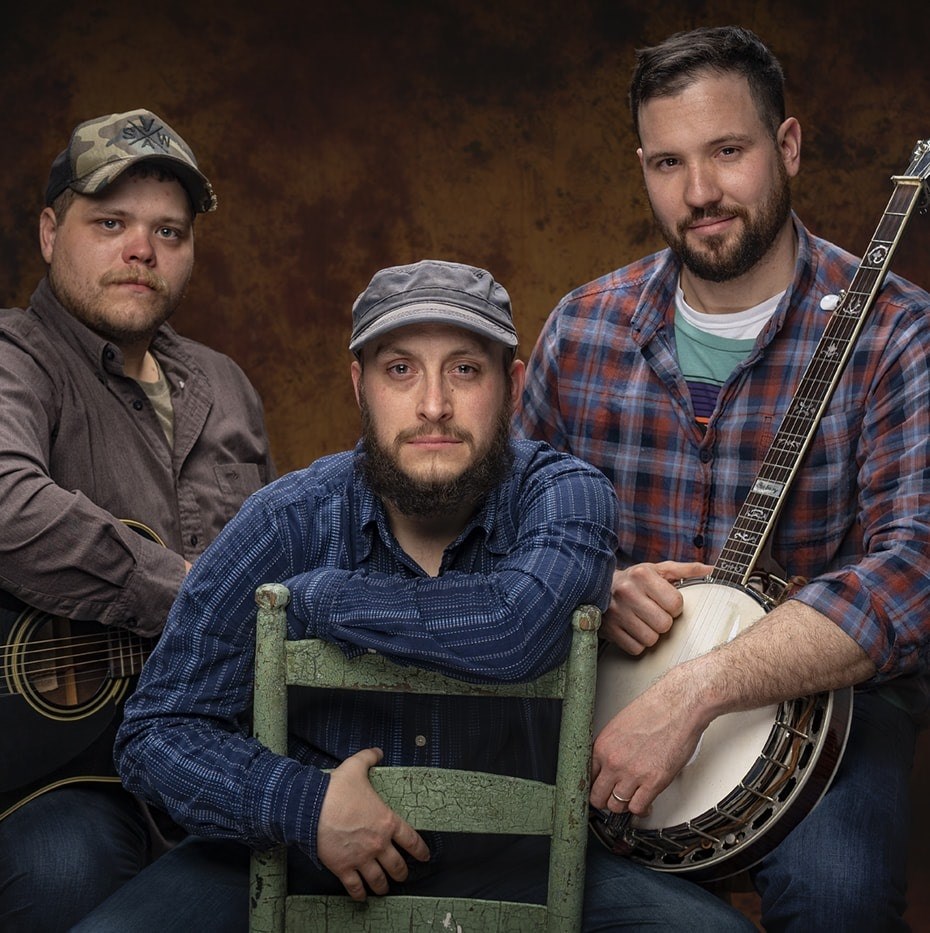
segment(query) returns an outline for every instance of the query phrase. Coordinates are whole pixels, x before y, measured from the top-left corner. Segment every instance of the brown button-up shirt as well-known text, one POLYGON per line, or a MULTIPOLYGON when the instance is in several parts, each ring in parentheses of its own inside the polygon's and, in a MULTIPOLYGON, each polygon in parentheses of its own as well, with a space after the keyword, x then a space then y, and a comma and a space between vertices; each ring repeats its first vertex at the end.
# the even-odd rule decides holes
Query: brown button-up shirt
POLYGON ((67 617, 123 625, 145 636, 159 632, 185 573, 184 558, 193 562, 250 494, 275 477, 260 399, 241 369, 226 356, 179 335, 166 324, 157 332, 151 348, 169 382, 174 416, 174 443, 171 449, 154 410, 139 383, 124 375, 121 350, 85 327, 62 308, 44 279, 33 295, 29 309, 0 309, 0 587, 32 606, 67 617), (123 520, 142 522, 159 535, 164 547, 135 532, 123 520))

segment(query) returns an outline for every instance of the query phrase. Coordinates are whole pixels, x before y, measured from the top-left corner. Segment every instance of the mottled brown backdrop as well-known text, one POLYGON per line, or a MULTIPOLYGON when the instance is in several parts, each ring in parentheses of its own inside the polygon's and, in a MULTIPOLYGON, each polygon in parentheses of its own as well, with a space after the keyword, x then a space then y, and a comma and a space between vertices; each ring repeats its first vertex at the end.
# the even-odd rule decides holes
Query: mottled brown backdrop
MULTIPOLYGON (((425 0, 366 2, 172 0, 142 5, 19 0, 0 25, 0 196, 0 249, 6 304, 24 304, 42 270, 35 227, 49 165, 75 122, 104 113, 146 106, 165 118, 191 143, 219 195, 219 212, 197 220, 197 267, 188 298, 174 321, 181 332, 212 343, 238 360, 263 394, 276 458, 285 471, 355 442, 358 424, 349 384, 347 340, 351 302, 378 267, 428 257, 467 261, 489 268, 511 291, 525 356, 553 303, 570 288, 659 246, 642 191, 624 97, 634 49, 682 28, 738 22, 754 29, 773 46, 787 70, 789 109, 804 127, 803 168, 794 186, 795 205, 810 228, 859 253, 867 243, 891 192, 890 176, 905 169, 916 139, 930 136, 930 76, 926 3, 864 0, 725 0, 685 3, 626 0, 425 0)), ((923 792, 930 774, 930 745, 915 766, 914 929, 926 928, 929 812, 923 792)), ((929 287, 930 219, 917 217, 910 226, 893 267, 929 287)))

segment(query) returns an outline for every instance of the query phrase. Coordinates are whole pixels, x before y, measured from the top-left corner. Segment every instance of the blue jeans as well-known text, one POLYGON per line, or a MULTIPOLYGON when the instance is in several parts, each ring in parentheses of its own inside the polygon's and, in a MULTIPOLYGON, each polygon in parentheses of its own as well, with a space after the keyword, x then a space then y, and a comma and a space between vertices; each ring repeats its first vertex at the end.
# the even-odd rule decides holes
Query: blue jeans
POLYGON ((845 933, 891 933, 908 929, 903 917, 906 906, 906 859, 910 826, 909 781, 918 730, 910 716, 877 695, 856 693, 850 738, 835 780, 819 804, 753 872, 753 880, 762 898, 762 922, 769 933, 788 931, 836 930, 845 933))
POLYGON ((146 822, 135 800, 118 786, 76 785, 44 793, 0 822, 0 929, 5 933, 58 933, 67 929, 145 867, 148 858, 149 840, 146 822))
MULTIPOLYGON (((188 837, 121 889, 73 929, 73 933, 209 933, 246 933, 248 926, 249 849, 234 842, 188 837)), ((546 848, 538 838, 515 841, 509 840, 489 857, 485 849, 480 857, 456 858, 435 874, 416 878, 424 866, 413 864, 410 882, 391 885, 395 893, 434 895, 466 892, 469 896, 541 902, 545 899, 546 848)), ((289 890, 301 893, 346 894, 341 884, 331 872, 318 870, 307 857, 295 850, 288 856, 289 890)), ((468 840, 460 848, 469 848, 468 840)))
MULTIPOLYGON (((917 730, 908 716, 878 697, 857 696, 851 737, 835 782, 823 800, 753 872, 763 900, 763 921, 769 933, 841 930, 845 933, 903 930, 905 863, 908 834, 908 782, 917 730)), ((248 851, 233 843, 190 838, 138 875, 79 925, 74 933, 234 933, 247 930, 248 898, 248 851)), ((680 876, 656 872, 616 856, 592 840, 588 853, 583 930, 588 933, 616 930, 654 930, 705 933, 756 929, 746 918, 712 894, 680 876)), ((491 877, 513 877, 507 869, 491 872, 491 877)), ((321 882, 320 888, 338 892, 338 885, 321 882)))
MULTIPOLYGON (((234 843, 190 837, 157 861, 121 889, 75 928, 72 933, 190 933, 246 933, 248 925, 248 850, 234 843)), ((723 933, 728 930, 754 931, 755 927, 722 901, 687 881, 666 877, 614 856, 595 841, 590 848, 585 900, 585 932, 655 928, 663 931, 680 930, 689 933, 723 933)), ((545 883, 519 882, 513 869, 518 857, 509 848, 494 865, 487 860, 450 869, 449 875, 457 891, 467 890, 475 896, 543 900, 545 883)), ((333 875, 308 869, 308 863, 295 866, 301 880, 293 879, 293 889, 326 893, 344 893, 333 875)), ((447 889, 436 877, 405 886, 410 893, 435 894, 447 889)))
POLYGON ((612 854, 600 843, 592 839, 588 847, 583 925, 584 933, 599 933, 616 930, 653 930, 665 933, 726 933, 732 931, 755 933, 756 927, 738 911, 701 887, 679 876, 658 872, 612 854))
POLYGON ((215 933, 248 933, 249 850, 238 843, 189 836, 142 871, 72 929, 72 933, 215 933))

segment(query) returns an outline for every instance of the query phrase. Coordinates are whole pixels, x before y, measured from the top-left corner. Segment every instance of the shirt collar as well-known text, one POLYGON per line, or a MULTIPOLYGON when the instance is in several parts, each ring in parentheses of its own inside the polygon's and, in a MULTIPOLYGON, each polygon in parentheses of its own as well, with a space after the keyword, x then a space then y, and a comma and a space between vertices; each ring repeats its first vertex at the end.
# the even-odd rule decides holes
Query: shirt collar
MULTIPOLYGON (((648 279, 643 288, 631 321, 634 337, 638 344, 645 345, 665 323, 667 315, 674 313, 675 292, 681 271, 681 264, 673 252, 667 248, 653 255, 655 263, 648 279)), ((792 304, 792 296, 799 290, 803 293, 814 287, 815 271, 812 267, 812 248, 809 235, 793 210, 791 215, 798 241, 798 247, 794 278, 783 296, 778 308, 769 320, 762 333, 763 343, 767 343, 782 326, 788 309, 792 304)))

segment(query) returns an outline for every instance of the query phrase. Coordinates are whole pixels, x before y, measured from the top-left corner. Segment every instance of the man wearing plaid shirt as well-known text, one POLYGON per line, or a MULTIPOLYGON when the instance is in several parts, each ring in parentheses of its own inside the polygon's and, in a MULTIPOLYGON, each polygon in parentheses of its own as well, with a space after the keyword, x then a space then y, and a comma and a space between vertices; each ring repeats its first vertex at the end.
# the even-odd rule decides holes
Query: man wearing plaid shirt
MULTIPOLYGON (((596 465, 613 481, 620 501, 618 568, 602 634, 622 651, 637 657, 673 626, 684 604, 674 581, 710 573, 833 309, 856 271, 857 259, 807 231, 790 208, 789 181, 799 171, 801 132, 797 119, 785 117, 783 75, 774 55, 749 30, 729 27, 695 30, 639 52, 629 93, 640 162, 654 217, 670 247, 573 291, 554 309, 532 353, 516 428, 596 465)), ((808 694, 856 686, 853 719, 844 759, 824 799, 750 872, 762 899, 765 930, 904 930, 908 781, 919 714, 925 708, 930 586, 930 295, 892 274, 883 287, 788 495, 770 540, 771 557, 785 574, 808 582, 732 641, 673 666, 610 720, 594 741, 593 806, 641 817, 690 759, 706 726, 723 713, 762 707, 808 694)), ((630 911, 678 897, 681 880, 593 848, 588 883, 625 884, 630 911)))

